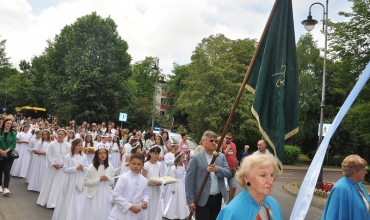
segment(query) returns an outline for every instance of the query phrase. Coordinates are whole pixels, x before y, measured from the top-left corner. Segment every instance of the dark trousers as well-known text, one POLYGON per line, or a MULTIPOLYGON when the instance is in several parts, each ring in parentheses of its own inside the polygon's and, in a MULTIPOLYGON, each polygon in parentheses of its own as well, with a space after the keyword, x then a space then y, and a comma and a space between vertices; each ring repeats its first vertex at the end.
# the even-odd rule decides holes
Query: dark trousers
POLYGON ((195 215, 196 219, 199 220, 216 220, 217 217, 221 209, 222 199, 222 194, 220 193, 216 195, 210 195, 205 206, 196 206, 195 215))
POLYGON ((0 160, 0 186, 2 182, 3 172, 4 174, 4 180, 3 184, 4 188, 8 188, 10 179, 10 171, 14 160, 12 159, 4 159, 3 157, 3 160, 0 160))

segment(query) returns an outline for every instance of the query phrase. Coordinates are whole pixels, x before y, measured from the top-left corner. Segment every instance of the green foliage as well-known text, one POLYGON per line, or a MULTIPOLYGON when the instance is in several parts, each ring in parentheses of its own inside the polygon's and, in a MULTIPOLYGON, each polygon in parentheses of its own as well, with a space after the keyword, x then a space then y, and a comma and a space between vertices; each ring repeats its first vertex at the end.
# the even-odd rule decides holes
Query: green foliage
MULTIPOLYGON (((128 104, 126 109, 130 116, 130 122, 126 123, 131 127, 144 129, 151 126, 152 113, 153 109, 153 99, 156 76, 152 69, 155 63, 157 58, 151 57, 146 57, 144 60, 136 62, 132 65, 132 75, 127 81, 132 85, 131 87, 130 96, 131 100, 128 104)), ((155 124, 162 124, 164 120, 163 118, 156 114, 155 119, 155 124)), ((158 80, 165 78, 160 69, 157 74, 158 74, 158 80)))
POLYGON ((313 160, 314 157, 316 153, 316 150, 312 150, 314 151, 310 151, 307 153, 307 157, 312 160, 313 160))
POLYGON ((12 67, 12 65, 9 61, 9 60, 11 58, 7 57, 7 55, 5 51, 6 47, 5 46, 6 40, 0 40, 0 68, 5 67, 12 67))
POLYGON ((188 116, 186 113, 182 112, 181 111, 176 104, 176 102, 186 87, 183 80, 187 77, 189 76, 189 65, 181 65, 174 63, 172 73, 174 74, 169 76, 169 80, 166 86, 167 86, 167 92, 170 96, 166 100, 168 104, 172 106, 172 107, 169 111, 169 115, 173 116, 174 118, 174 124, 180 124, 183 126, 187 126, 188 124, 187 120, 188 116))
MULTIPOLYGON (((180 81, 185 86, 175 103, 176 107, 180 110, 183 115, 187 113, 188 128, 191 132, 198 135, 194 138, 199 139, 203 132, 207 130, 212 130, 220 134, 224 126, 232 108, 249 63, 253 55, 255 49, 256 41, 251 39, 237 40, 234 41, 227 38, 224 35, 220 34, 215 36, 211 36, 202 40, 195 49, 191 58, 188 76, 180 81)), ((257 124, 250 111, 252 100, 252 95, 246 91, 242 96, 229 130, 234 134, 234 140, 247 140, 255 144, 260 136, 257 124)))
POLYGON ((126 42, 120 38, 117 31, 115 22, 109 17, 104 19, 94 13, 91 14, 77 19, 75 23, 65 26, 62 30, 49 45, 45 52, 47 59, 47 66, 45 78, 49 91, 50 108, 60 118, 64 117, 70 119, 74 117, 80 124, 83 120, 90 121, 104 121, 117 118, 120 108, 126 104, 129 99, 124 92, 124 80, 131 76, 130 64, 131 58, 127 52, 128 46, 126 42))
POLYGON ((330 22, 331 30, 329 35, 330 37, 330 46, 332 51, 331 55, 337 58, 346 58, 347 61, 349 61, 352 68, 351 72, 357 74, 363 70, 365 66, 370 60, 370 44, 368 35, 370 31, 370 25, 369 21, 370 15, 370 0, 348 0, 353 3, 352 5, 352 12, 340 12, 339 15, 346 17, 346 21, 342 22, 330 22))
POLYGON ((328 159, 326 165, 329 166, 335 166, 340 167, 345 157, 346 156, 341 155, 338 155, 334 156, 328 156, 328 159))
POLYGON ((284 164, 294 164, 298 161, 300 154, 300 149, 298 147, 289 145, 285 145, 284 150, 284 164))

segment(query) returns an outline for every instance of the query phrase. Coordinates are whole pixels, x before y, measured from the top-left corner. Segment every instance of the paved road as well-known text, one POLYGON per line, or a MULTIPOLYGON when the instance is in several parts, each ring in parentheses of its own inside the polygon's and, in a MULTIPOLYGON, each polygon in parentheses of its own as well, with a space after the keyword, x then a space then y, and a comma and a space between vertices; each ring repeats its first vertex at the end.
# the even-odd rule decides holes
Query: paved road
MULTIPOLYGON (((14 178, 12 177, 10 181, 10 189, 12 193, 10 196, 6 196, 0 195, 0 220, 47 220, 51 219, 53 213, 53 209, 49 209, 37 205, 36 203, 38 196, 38 192, 31 192, 26 189, 27 186, 24 178, 14 178)), ((306 172, 302 170, 285 170, 283 174, 277 179, 272 195, 279 203, 283 211, 284 219, 289 219, 290 214, 295 201, 295 198, 286 193, 282 188, 283 183, 291 181, 302 181, 306 172)), ((322 210, 313 206, 311 206, 306 219, 309 220, 315 220, 320 218, 322 210)), ((332 172, 324 171, 324 180, 333 181, 337 181, 342 176, 341 172, 332 172)), ((239 187, 237 193, 242 189, 239 187)))

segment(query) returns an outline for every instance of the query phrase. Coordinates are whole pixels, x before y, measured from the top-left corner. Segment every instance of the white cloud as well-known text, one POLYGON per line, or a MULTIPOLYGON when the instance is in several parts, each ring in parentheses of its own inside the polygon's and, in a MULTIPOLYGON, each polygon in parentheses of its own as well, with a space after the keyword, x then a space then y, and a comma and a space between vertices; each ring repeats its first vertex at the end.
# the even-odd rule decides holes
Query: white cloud
MULTIPOLYGON (((147 56, 152 56, 160 58, 160 66, 166 74, 170 73, 173 62, 184 64, 189 62, 192 51, 201 40, 213 34, 222 33, 227 37, 232 39, 249 38, 259 39, 274 1, 270 0, 261 1, 257 0, 192 0, 142 0, 132 1, 110 0, 59 0, 52 6, 45 8, 38 13, 34 13, 30 4, 25 0, 2 0, 0 4, 0 31, 1 39, 7 39, 6 51, 14 66, 18 67, 19 61, 24 59, 29 61, 33 56, 40 55, 46 46, 46 40, 54 38, 64 26, 75 22, 77 18, 95 11, 104 18, 110 16, 118 26, 118 31, 122 38, 128 42, 129 52, 133 58, 133 62, 142 60, 147 56)), ((293 5, 296 35, 298 37, 305 32, 304 27, 299 23, 307 18, 309 6, 313 3, 299 0, 293 0, 293 5)), ((337 0, 331 0, 329 7, 329 16, 333 21, 344 20, 336 14, 341 10, 350 11, 350 3, 337 0)), ((320 33, 321 24, 313 30, 313 35, 318 41, 320 46, 323 46, 324 38, 320 33)), ((317 20, 322 20, 322 9, 315 5, 312 10, 312 14, 317 20)))

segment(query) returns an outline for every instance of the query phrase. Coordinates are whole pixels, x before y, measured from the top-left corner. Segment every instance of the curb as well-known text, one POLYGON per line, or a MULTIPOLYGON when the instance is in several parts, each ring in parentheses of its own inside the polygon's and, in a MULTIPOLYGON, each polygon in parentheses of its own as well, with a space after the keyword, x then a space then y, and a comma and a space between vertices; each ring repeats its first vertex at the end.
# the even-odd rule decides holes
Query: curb
MULTIPOLYGON (((299 192, 298 183, 296 182, 287 182, 282 185, 283 190, 293 197, 297 198, 298 192, 299 192)), ((326 203, 326 199, 318 198, 314 196, 313 195, 311 202, 312 205, 323 210, 325 207, 326 203)))

